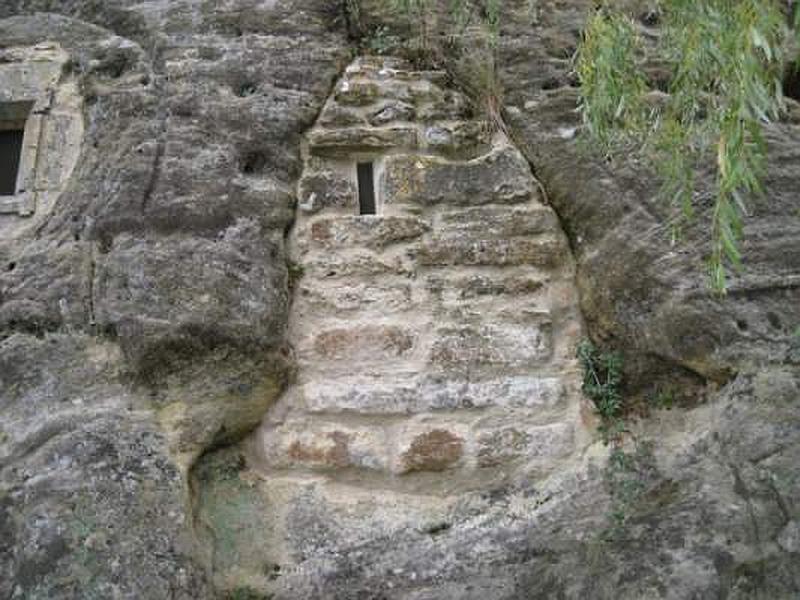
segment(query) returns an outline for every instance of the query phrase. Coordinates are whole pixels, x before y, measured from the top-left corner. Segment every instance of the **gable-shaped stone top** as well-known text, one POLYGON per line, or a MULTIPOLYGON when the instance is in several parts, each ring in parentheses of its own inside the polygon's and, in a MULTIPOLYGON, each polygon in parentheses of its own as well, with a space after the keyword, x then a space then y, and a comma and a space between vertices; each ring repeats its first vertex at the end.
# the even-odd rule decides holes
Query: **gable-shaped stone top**
POLYGON ((63 70, 69 56, 57 44, 44 42, 35 46, 0 48, 0 129, 24 131, 14 194, 0 195, 0 234, 9 235, 18 225, 18 217, 46 213, 63 187, 77 161, 83 132, 80 96, 73 81, 64 78, 63 70))
POLYGON ((321 155, 339 155, 343 152, 367 152, 401 150, 416 150, 473 157, 488 147, 490 137, 482 123, 473 119, 470 104, 464 95, 448 86, 448 75, 440 71, 418 71, 404 60, 379 57, 361 57, 348 67, 325 106, 316 125, 307 137, 310 153, 321 155))
POLYGON ((529 476, 546 476, 580 447, 575 346, 581 327, 568 244, 553 211, 545 205, 527 160, 503 133, 490 134, 462 94, 451 87, 444 73, 417 71, 400 59, 362 56, 346 69, 306 138, 297 217, 288 242, 296 273, 288 336, 297 365, 296 378, 266 416, 257 437, 258 464, 267 476, 310 475, 361 485, 368 478, 378 478, 386 489, 442 494, 489 485, 492 480, 524 472, 529 476), (378 214, 360 213, 358 163, 372 162, 378 214))
MULTIPOLYGON (((491 153, 495 141, 485 122, 475 116, 469 100, 452 86, 445 71, 417 71, 409 62, 396 58, 367 56, 356 59, 344 72, 326 103, 316 123, 306 136, 304 173, 299 185, 300 208, 307 213, 315 213, 322 209, 343 214, 356 214, 355 204, 357 197, 355 163, 366 161, 373 162, 377 197, 379 206, 392 201, 382 193, 387 189, 384 183, 392 180, 388 169, 394 164, 404 164, 401 157, 425 157, 430 161, 441 159, 442 165, 452 161, 479 160, 491 153)), ((521 171, 527 173, 529 167, 515 152, 512 160, 518 160, 521 171)))

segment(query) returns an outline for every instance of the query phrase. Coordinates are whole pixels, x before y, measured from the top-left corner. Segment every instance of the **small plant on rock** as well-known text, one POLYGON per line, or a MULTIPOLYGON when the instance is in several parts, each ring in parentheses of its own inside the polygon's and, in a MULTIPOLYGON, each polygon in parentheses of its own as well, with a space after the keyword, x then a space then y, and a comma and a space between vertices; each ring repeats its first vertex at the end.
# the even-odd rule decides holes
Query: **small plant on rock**
POLYGON ((364 41, 363 45, 369 52, 381 55, 389 54, 396 51, 402 44, 399 37, 390 33, 389 29, 385 26, 380 26, 376 27, 364 41))
POLYGON ((623 404, 620 388, 622 381, 622 360, 618 353, 612 352, 601 352, 590 340, 585 340, 578 345, 577 355, 584 372, 582 391, 593 401, 598 412, 602 419, 601 432, 606 442, 618 440, 625 431, 624 423, 620 417, 622 412, 623 404))
POLYGON ((633 449, 625 450, 620 444, 612 450, 604 475, 611 498, 611 507, 608 515, 609 521, 609 526, 601 535, 607 541, 621 538, 625 532, 627 524, 645 492, 657 475, 653 453, 653 443, 633 438, 633 449))

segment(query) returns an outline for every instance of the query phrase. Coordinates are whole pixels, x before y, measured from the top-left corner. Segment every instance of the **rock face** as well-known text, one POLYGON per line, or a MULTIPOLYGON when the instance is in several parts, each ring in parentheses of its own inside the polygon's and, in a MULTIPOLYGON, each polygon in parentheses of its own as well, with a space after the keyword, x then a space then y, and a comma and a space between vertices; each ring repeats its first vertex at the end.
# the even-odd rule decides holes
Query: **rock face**
MULTIPOLYGON (((293 183, 301 169, 300 138, 313 122, 349 54, 343 34, 324 3, 281 5, 263 1, 212 7, 193 3, 113 2, 0 2, 0 117, 26 118, 23 147, 37 150, 36 164, 27 169, 36 185, 23 191, 37 194, 32 209, 0 214, 0 598, 213 598, 194 540, 188 470, 196 458, 212 445, 239 438, 257 425, 283 385, 289 368, 284 342, 288 296, 284 232, 293 216, 293 183), (10 114, 21 101, 30 109, 23 115, 10 114)), ((24 195, 0 196, 0 205, 7 208, 24 195)))
MULTIPOLYGON (((0 195, 0 599, 161 598, 403 599, 658 598, 790 599, 799 596, 800 399, 800 257, 796 198, 798 125, 787 121, 769 128, 768 200, 751 208, 743 269, 725 300, 708 293, 701 265, 703 220, 686 232, 687 245, 670 247, 656 181, 634 157, 605 164, 582 150, 571 62, 590 0, 504 3, 498 62, 507 134, 490 135, 458 85, 474 76, 457 57, 443 56, 440 70, 421 70, 396 59, 353 59, 355 34, 374 48, 407 29, 384 3, 313 0, 144 1, 8 0, 0 3, 0 131, 23 131, 20 167, 12 194, 0 195), (598 440, 591 409, 578 397, 573 348, 582 332, 624 353, 629 396, 651 399, 647 418, 627 420, 627 444, 613 453, 598 440), (368 181, 373 181, 376 216, 369 211, 368 181)), ((646 15, 649 3, 631 0, 633 15, 646 15)))

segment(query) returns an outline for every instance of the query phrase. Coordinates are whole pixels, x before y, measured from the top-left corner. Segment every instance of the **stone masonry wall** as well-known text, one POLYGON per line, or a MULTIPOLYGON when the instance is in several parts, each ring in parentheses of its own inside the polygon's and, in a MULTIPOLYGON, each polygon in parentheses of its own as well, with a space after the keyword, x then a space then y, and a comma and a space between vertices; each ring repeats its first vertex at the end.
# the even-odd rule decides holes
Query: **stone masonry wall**
POLYGON ((339 471, 350 468, 387 476, 448 471, 435 485, 477 487, 523 466, 541 474, 557 469, 559 457, 569 456, 576 448, 577 373, 573 350, 581 330, 569 250, 554 213, 543 203, 526 161, 502 134, 492 136, 481 121, 470 117, 467 101, 457 92, 447 89, 444 72, 414 72, 409 64, 390 58, 360 58, 349 66, 308 137, 291 253, 297 280, 289 334, 299 366, 296 381, 267 416, 259 435, 265 470, 339 471), (372 160, 376 174, 377 215, 359 215, 355 162, 372 160))
MULTIPOLYGON (((284 568, 298 562, 297 532, 309 528, 295 522, 304 497, 317 496, 311 512, 325 511, 328 525, 344 528, 355 512, 382 531, 433 519, 467 491, 484 490, 524 477, 529 481, 546 478, 577 454, 587 438, 580 421, 579 376, 574 355, 581 328, 569 249, 553 211, 545 205, 526 161, 502 134, 490 135, 460 93, 448 89, 444 73, 414 71, 410 65, 397 59, 365 57, 350 64, 306 139, 305 166, 299 185, 299 208, 290 246, 294 293, 288 337, 298 366, 294 381, 268 413, 251 442, 252 475, 267 499, 261 517, 272 523, 265 552, 284 568), (372 160, 376 175, 377 215, 359 215, 356 162, 372 160)), ((247 580, 241 559, 217 574, 247 580)), ((276 585, 251 572, 251 585, 276 591, 276 585)), ((317 559, 334 538, 325 535, 311 552, 317 559)), ((286 597, 299 597, 296 583, 286 597)))

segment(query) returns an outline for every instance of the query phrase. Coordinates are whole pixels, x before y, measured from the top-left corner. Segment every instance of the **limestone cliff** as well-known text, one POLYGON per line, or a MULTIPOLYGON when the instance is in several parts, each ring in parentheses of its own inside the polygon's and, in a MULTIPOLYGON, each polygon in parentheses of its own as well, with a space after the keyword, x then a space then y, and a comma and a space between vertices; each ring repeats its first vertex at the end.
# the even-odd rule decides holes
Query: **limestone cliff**
POLYGON ((800 128, 789 121, 770 128, 769 194, 748 219, 744 268, 723 300, 705 288, 698 223, 683 245, 671 246, 652 175, 633 157, 606 164, 582 149, 570 63, 590 0, 506 2, 499 44, 505 132, 488 130, 465 93, 469 76, 457 56, 441 56, 435 69, 421 69, 399 58, 356 55, 375 31, 402 32, 404 26, 383 3, 312 0, 141 1, 7 0, 0 5, 0 131, 18 131, 23 148, 13 193, 0 196, 0 598, 280 598, 284 599, 795 598, 800 592, 800 230, 796 193, 800 128), (629 454, 610 456, 581 387, 573 350, 583 335, 624 353, 629 398, 675 397, 627 422, 639 443, 629 454))

